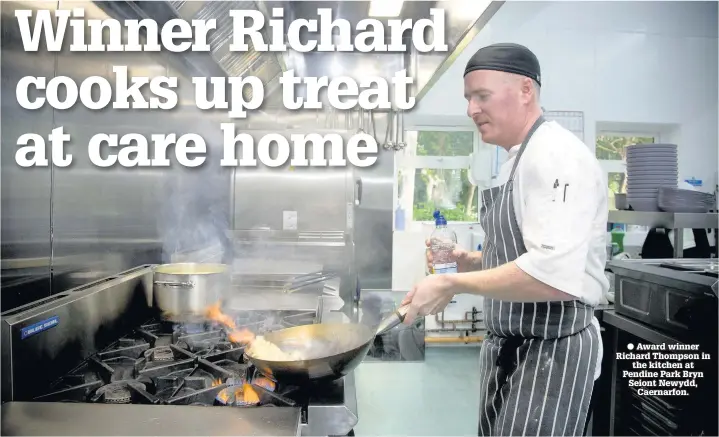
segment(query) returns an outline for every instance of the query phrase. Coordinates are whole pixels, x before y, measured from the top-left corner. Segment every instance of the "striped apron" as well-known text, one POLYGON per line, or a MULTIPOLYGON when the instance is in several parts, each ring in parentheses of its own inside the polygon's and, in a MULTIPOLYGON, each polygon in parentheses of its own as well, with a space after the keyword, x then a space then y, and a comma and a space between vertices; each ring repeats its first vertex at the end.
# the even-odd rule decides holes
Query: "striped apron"
MULTIPOLYGON (((519 435, 546 436, 583 435, 593 387, 595 366, 598 354, 597 342, 602 341, 592 323, 593 308, 578 301, 525 303, 509 302, 484 298, 484 317, 487 333, 480 354, 480 389, 479 436, 519 435)), ((534 125, 520 147, 507 183, 482 192, 480 222, 486 235, 483 247, 482 269, 491 269, 516 259, 526 251, 515 214, 512 185, 517 165, 531 137, 544 120, 541 116, 534 125)))

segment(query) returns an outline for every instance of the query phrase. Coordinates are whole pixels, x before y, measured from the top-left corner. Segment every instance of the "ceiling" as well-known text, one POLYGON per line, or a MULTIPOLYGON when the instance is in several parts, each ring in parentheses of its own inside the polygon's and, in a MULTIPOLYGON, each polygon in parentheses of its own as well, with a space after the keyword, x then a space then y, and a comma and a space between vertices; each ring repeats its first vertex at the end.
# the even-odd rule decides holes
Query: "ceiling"
MULTIPOLYGON (((406 69, 415 82, 414 95, 419 100, 500 7, 503 1, 477 0, 405 1, 400 16, 395 18, 416 20, 430 17, 430 8, 440 7, 445 11, 446 21, 445 39, 450 50, 443 53, 419 53, 408 43, 412 33, 405 30, 404 37, 408 50, 404 53, 315 52, 303 53, 294 52, 288 53, 258 52, 251 49, 246 52, 233 52, 229 50, 232 34, 232 20, 228 11, 235 9, 255 9, 270 17, 272 8, 282 8, 286 28, 293 19, 302 18, 310 20, 319 18, 318 9, 327 8, 333 10, 333 19, 341 18, 349 21, 353 30, 362 19, 369 18, 370 1, 208 1, 93 1, 99 12, 120 20, 153 18, 161 26, 172 18, 195 19, 217 19, 217 29, 208 36, 212 52, 162 53, 164 60, 176 71, 188 77, 237 76, 257 76, 265 85, 265 108, 278 108, 282 106, 281 93, 277 92, 282 73, 290 69, 296 70, 297 76, 331 76, 348 75, 357 78, 379 76, 389 79, 398 71, 406 69)), ((5 32, 3 44, 8 44, 12 38, 5 32)), ((388 18, 376 18, 386 24, 388 18)), ((146 56, 157 56, 150 52, 146 56)))

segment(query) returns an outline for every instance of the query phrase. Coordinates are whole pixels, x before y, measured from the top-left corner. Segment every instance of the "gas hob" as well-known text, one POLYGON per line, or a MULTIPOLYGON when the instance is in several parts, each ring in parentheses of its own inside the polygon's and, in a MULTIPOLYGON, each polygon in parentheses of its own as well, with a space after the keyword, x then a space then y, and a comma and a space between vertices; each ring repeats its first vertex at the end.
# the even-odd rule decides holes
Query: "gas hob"
MULTIPOLYGON (((51 385, 45 394, 35 397, 32 401, 51 402, 80 402, 114 404, 147 404, 248 407, 275 406, 293 406, 306 400, 307 396, 298 387, 285 387, 257 372, 254 367, 243 359, 244 348, 229 341, 225 329, 213 322, 182 324, 152 320, 140 326, 105 349, 91 356, 79 366, 51 385)), ((266 313, 253 311, 233 315, 238 328, 247 328, 258 334, 287 327, 315 323, 315 312, 288 312, 266 313)))

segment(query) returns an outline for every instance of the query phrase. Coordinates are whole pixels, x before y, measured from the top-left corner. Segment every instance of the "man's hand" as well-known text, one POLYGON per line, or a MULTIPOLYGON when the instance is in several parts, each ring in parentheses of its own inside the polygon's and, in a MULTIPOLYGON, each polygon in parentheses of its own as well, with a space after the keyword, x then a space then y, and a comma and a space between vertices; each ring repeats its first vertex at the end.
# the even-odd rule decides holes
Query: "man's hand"
MULTIPOLYGON (((476 255, 467 251, 458 245, 456 245, 452 253, 452 258, 457 264, 458 272, 467 272, 476 270, 480 268, 477 264, 478 259, 481 264, 481 252, 477 252, 476 255)), ((427 247, 426 252, 426 262, 428 271, 432 272, 432 267, 433 259, 431 251, 431 240, 427 239, 425 243, 427 247)))
POLYGON ((410 304, 409 308, 403 323, 410 324, 419 316, 434 315, 444 310, 444 309, 454 296, 451 290, 451 281, 447 280, 449 275, 430 275, 419 281, 406 296, 400 305, 410 304))

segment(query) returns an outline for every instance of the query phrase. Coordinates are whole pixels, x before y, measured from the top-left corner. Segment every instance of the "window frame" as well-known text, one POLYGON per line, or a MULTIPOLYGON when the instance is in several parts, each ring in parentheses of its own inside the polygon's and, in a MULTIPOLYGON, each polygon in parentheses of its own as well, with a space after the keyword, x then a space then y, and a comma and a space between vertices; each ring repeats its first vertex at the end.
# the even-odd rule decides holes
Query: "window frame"
MULTIPOLYGON (((400 170, 412 170, 412 175, 416 174, 416 170, 429 169, 461 170, 466 168, 469 172, 472 162, 472 155, 462 156, 451 156, 447 155, 431 156, 408 155, 409 145, 408 148, 398 153, 395 160, 394 179, 394 199, 395 209, 400 199, 398 176, 400 170)), ((446 125, 419 124, 406 127, 407 132, 472 132, 472 154, 478 154, 481 142, 479 133, 475 127, 466 124, 446 125)), ((419 228, 424 225, 434 225, 433 220, 415 220, 413 216, 414 208, 414 197, 412 197, 411 209, 404 208, 406 220, 405 229, 419 228)), ((476 216, 472 221, 448 221, 448 224, 474 224, 479 222, 479 207, 476 216)), ((474 196, 476 205, 479 205, 481 189, 477 189, 474 196)), ((403 203, 404 207, 410 203, 403 203)))
MULTIPOLYGON (((626 160, 615 160, 601 159, 596 156, 596 147, 597 139, 601 136, 628 137, 642 137, 653 138, 655 143, 660 143, 662 140, 661 132, 657 131, 653 132, 644 130, 626 130, 604 129, 595 131, 594 148, 594 155, 603 171, 605 179, 605 183, 609 190, 609 179, 611 173, 621 173, 626 174, 626 160)), ((610 203, 607 207, 610 211, 614 209, 614 205, 610 203)))
MULTIPOLYGON (((594 153, 596 158, 596 144, 598 137, 603 136, 628 137, 653 137, 655 142, 661 142, 661 136, 660 132, 650 132, 641 130, 635 131, 602 130, 601 130, 598 130, 595 135, 594 144, 594 153)), ((605 173, 626 173, 626 160, 605 160, 597 158, 605 173)))

